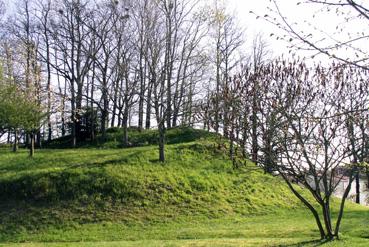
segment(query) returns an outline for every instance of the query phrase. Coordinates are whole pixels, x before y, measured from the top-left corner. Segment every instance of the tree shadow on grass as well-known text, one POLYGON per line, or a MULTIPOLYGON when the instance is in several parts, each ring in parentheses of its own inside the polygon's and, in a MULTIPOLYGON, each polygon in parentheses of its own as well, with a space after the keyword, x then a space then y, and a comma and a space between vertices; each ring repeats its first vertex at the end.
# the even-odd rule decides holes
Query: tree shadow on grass
POLYGON ((310 240, 302 241, 297 243, 287 244, 275 245, 275 247, 292 247, 309 246, 313 247, 324 246, 326 244, 328 244, 339 240, 323 240, 317 239, 315 240, 310 240))

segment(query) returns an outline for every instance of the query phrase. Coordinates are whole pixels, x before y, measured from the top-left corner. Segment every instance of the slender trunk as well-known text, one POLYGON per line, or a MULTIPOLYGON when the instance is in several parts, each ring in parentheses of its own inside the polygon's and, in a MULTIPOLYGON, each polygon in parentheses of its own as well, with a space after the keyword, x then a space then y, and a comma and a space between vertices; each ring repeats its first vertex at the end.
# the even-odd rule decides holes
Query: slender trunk
POLYGON ((242 142, 241 146, 242 150, 242 155, 245 159, 247 156, 246 152, 247 136, 247 130, 248 130, 247 128, 243 128, 242 138, 242 142))
MULTIPOLYGON (((139 101, 138 120, 138 127, 140 131, 143 129, 143 121, 144 111, 145 85, 145 69, 143 65, 142 64, 142 58, 140 58, 140 86, 139 101)), ((140 55, 141 56, 142 52, 140 55)))
POLYGON ((47 68, 47 118, 48 132, 48 136, 47 141, 50 142, 52 138, 52 134, 51 115, 51 75, 50 56, 50 49, 47 32, 45 29, 46 46, 46 50, 47 68))
POLYGON ((164 123, 162 122, 160 123, 159 124, 159 161, 161 162, 165 162, 165 153, 164 149, 165 141, 165 130, 164 123))
POLYGON ((331 239, 333 239, 333 233, 331 221, 331 215, 329 203, 329 199, 327 199, 327 200, 324 204, 323 202, 322 208, 323 216, 326 229, 326 238, 331 239))
POLYGON ((15 130, 14 133, 14 137, 13 150, 12 148, 13 152, 17 152, 18 150, 18 130, 15 130))
POLYGON ((314 217, 320 234, 321 239, 324 239, 326 236, 321 220, 320 220, 318 212, 315 209, 306 199, 297 192, 291 183, 286 176, 281 173, 282 176, 285 181, 290 189, 297 198, 310 210, 314 217))
POLYGON ((235 153, 234 144, 234 127, 232 123, 231 131, 227 134, 229 134, 230 142, 230 158, 235 168, 235 161, 234 157, 235 153))
POLYGON ((252 160, 256 165, 258 162, 258 151, 259 147, 258 146, 258 142, 257 137, 258 139, 257 126, 258 122, 257 121, 257 94, 256 90, 257 90, 256 82, 254 82, 253 97, 252 102, 253 100, 252 113, 252 150, 251 152, 252 156, 252 160))
POLYGON ((32 133, 29 135, 30 139, 30 143, 29 152, 29 156, 32 157, 34 156, 35 142, 35 137, 34 133, 32 133))
POLYGON ((147 96, 146 113, 145 125, 145 129, 150 129, 151 125, 151 107, 152 87, 153 83, 155 83, 154 79, 148 89, 147 96))
POLYGON ((101 117, 101 131, 102 137, 105 142, 106 138, 106 126, 108 115, 108 98, 106 85, 105 87, 104 85, 102 97, 103 99, 103 107, 101 117))
POLYGON ((126 148, 128 145, 128 120, 129 110, 128 103, 125 99, 125 105, 123 114, 123 118, 122 122, 123 126, 123 144, 126 148))
POLYGON ((72 121, 72 147, 75 148, 77 144, 77 125, 75 101, 74 83, 72 80, 71 85, 71 105, 72 117, 71 115, 72 121))
POLYGON ((218 25, 218 35, 217 39, 216 56, 216 85, 215 104, 215 127, 215 132, 218 133, 219 133, 219 109, 220 91, 220 87, 221 79, 220 75, 221 65, 221 49, 220 45, 221 39, 220 32, 220 28, 218 25))
POLYGON ((166 15, 168 27, 167 25, 166 39, 166 43, 165 64, 165 68, 167 85, 166 92, 167 97, 166 102, 166 112, 165 114, 166 118, 167 128, 171 128, 172 107, 172 87, 171 89, 172 70, 173 62, 171 58, 172 54, 172 20, 170 12, 166 15))
POLYGON ((356 190, 356 198, 355 202, 359 204, 360 204, 360 173, 359 170, 355 176, 356 190))
POLYGON ((119 129, 122 125, 122 114, 123 116, 122 107, 124 107, 120 105, 118 110, 118 114, 117 116, 118 120, 117 127, 119 127, 119 129))
POLYGON ((343 215, 345 203, 347 197, 351 189, 351 187, 353 179, 352 174, 350 177, 349 183, 342 197, 340 206, 339 213, 337 219, 335 230, 335 231, 334 235, 338 238, 339 231, 341 222, 343 215))
POLYGON ((92 77, 90 93, 91 101, 90 99, 91 117, 91 128, 90 132, 91 140, 94 141, 95 139, 95 118, 94 103, 93 101, 94 97, 94 93, 95 87, 94 89, 95 71, 95 63, 93 63, 92 73, 92 77))
POLYGON ((112 116, 111 123, 111 127, 114 127, 115 125, 116 117, 117 115, 116 110, 117 112, 118 98, 119 83, 118 79, 116 82, 115 80, 114 90, 113 105, 112 116))

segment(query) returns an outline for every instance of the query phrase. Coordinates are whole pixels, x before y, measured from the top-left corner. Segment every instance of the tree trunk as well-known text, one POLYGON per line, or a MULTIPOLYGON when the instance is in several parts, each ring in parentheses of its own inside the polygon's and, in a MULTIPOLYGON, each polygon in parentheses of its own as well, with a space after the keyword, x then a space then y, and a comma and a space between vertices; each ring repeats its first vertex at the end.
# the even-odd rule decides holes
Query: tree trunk
POLYGON ((73 80, 70 82, 71 86, 70 88, 71 92, 71 109, 72 127, 72 134, 71 132, 72 138, 72 147, 75 148, 77 144, 77 124, 76 107, 75 90, 74 84, 74 80, 73 80))
POLYGON ((126 102, 124 108, 122 124, 123 124, 123 146, 128 147, 128 119, 129 111, 128 102, 126 102))
POLYGON ((95 71, 95 67, 93 67, 93 72, 91 88, 90 96, 91 96, 90 106, 91 110, 91 131, 90 135, 91 137, 91 141, 94 141, 95 139, 95 115, 93 99, 94 95, 94 87, 95 71))
POLYGON ((44 33, 46 40, 46 50, 47 70, 47 118, 48 132, 48 136, 47 141, 50 142, 52 138, 52 134, 51 115, 51 75, 50 56, 50 48, 47 32, 45 28, 45 33, 44 33))
POLYGON ((142 65, 142 59, 140 59, 140 64, 141 62, 140 69, 140 87, 139 100, 138 119, 138 126, 140 132, 143 128, 143 123, 144 109, 145 83, 145 73, 144 69, 142 65))
POLYGON ((351 189, 352 181, 352 174, 350 177, 349 183, 342 197, 339 212, 335 228, 335 231, 334 236, 338 238, 339 231, 341 222, 343 215, 344 207, 346 199, 351 189))
POLYGON ((253 97, 252 102, 253 100, 252 113, 252 150, 251 152, 252 156, 252 160, 256 165, 258 162, 258 143, 257 136, 258 138, 257 127, 257 123, 258 125, 257 118, 257 94, 256 90, 257 90, 256 86, 256 82, 254 82, 254 88, 253 97))
POLYGON ((14 133, 14 139, 13 148, 13 152, 17 152, 18 150, 18 130, 15 130, 14 133))
POLYGON ((293 186, 286 176, 282 173, 281 174, 281 175, 284 180, 287 184, 290 189, 297 198, 310 210, 314 217, 320 234, 321 239, 325 239, 326 238, 326 234, 325 232, 318 213, 312 205, 302 196, 299 193, 293 186))
POLYGON ((327 200, 322 206, 323 216, 326 229, 326 238, 332 240, 334 236, 332 228, 331 220, 330 213, 331 215, 329 203, 329 199, 327 199, 327 200))
POLYGON ((159 126, 159 161, 161 162, 165 162, 165 153, 164 149, 165 141, 165 130, 164 123, 160 123, 159 126))
POLYGON ((360 173, 359 170, 355 176, 356 190, 356 203, 360 204, 360 173))
POLYGON ((7 136, 7 144, 10 144, 11 132, 12 131, 8 131, 7 136))
POLYGON ((117 112, 116 114, 117 109, 118 93, 119 88, 118 84, 119 85, 118 81, 116 81, 114 86, 114 90, 113 105, 112 114, 111 123, 111 127, 114 127, 115 125, 116 118, 117 112))
POLYGON ((152 82, 148 90, 147 97, 146 112, 145 129, 150 129, 151 125, 151 102, 152 104, 151 100, 152 88, 152 82))
POLYGON ((30 139, 30 143, 29 152, 29 156, 32 157, 34 156, 35 142, 35 137, 34 133, 32 133, 29 135, 30 139))

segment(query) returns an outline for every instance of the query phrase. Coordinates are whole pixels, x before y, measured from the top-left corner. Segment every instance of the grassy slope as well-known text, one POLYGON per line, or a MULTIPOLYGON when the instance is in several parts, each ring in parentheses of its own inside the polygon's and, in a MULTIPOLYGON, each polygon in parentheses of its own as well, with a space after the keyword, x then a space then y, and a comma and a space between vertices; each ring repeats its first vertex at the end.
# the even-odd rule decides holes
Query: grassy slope
MULTIPOLYGON (((123 149, 106 149, 86 148, 74 150, 66 149, 62 150, 54 149, 38 151, 34 159, 30 160, 25 151, 14 155, 6 150, 0 150, 0 192, 2 190, 0 208, 0 242, 57 242, 50 246, 97 246, 96 240, 100 246, 200 246, 215 245, 222 246, 291 244, 315 239, 318 235, 314 223, 299 203, 279 179, 264 174, 250 163, 241 171, 233 169, 224 152, 216 149, 213 141, 215 137, 203 132, 186 129, 184 130, 171 130, 168 134, 171 145, 167 145, 167 162, 161 165, 157 160, 157 146, 147 146, 152 143, 155 132, 146 132, 131 139, 136 146, 140 142, 142 147, 123 149), (68 244, 62 242, 78 242, 68 244)), ((365 208, 349 205, 342 230, 345 240, 333 245, 360 245, 367 246, 369 211, 365 208)), ((120 133, 110 133, 107 142, 98 146, 103 148, 120 146, 118 142, 120 133)), ((39 246, 36 244, 20 244, 20 246, 39 246)))

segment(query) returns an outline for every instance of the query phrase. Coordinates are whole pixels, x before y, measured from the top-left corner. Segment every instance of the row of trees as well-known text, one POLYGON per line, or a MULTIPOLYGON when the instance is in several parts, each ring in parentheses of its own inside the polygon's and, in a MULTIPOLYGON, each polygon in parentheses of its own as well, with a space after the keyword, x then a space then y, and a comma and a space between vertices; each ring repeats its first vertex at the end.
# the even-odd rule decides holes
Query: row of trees
MULTIPOLYGON (((122 126, 124 133, 122 142, 125 146, 129 145, 127 129, 133 119, 139 129, 158 127, 160 135, 159 140, 160 160, 165 161, 164 151, 165 129, 179 125, 193 125, 198 121, 195 117, 205 90, 220 90, 222 79, 227 77, 240 59, 240 48, 243 43, 243 32, 239 30, 233 16, 227 14, 224 6, 208 5, 192 0, 142 0, 138 1, 40 0, 19 0, 15 7, 15 11, 3 18, 1 52, 5 80, 31 92, 37 102, 44 106, 47 118, 45 125, 41 125, 35 139, 39 147, 44 140, 49 141, 56 137, 70 134, 72 148, 80 141, 87 138, 94 140, 97 129, 105 139, 107 127, 122 126), (96 124, 92 119, 99 119, 96 124)), ((15 132, 8 131, 8 140, 14 139, 15 132)), ((30 143, 27 134, 24 142, 30 143)))
MULTIPOLYGON (((351 189, 351 184, 356 179, 357 183, 360 172, 368 172, 366 164, 369 156, 369 96, 367 92, 369 82, 367 71, 344 64, 333 64, 328 68, 317 65, 309 67, 302 61, 297 60, 290 62, 278 60, 259 65, 255 71, 246 66, 242 73, 229 79, 222 89, 219 95, 213 95, 213 100, 220 99, 219 104, 224 106, 221 116, 224 135, 230 140, 230 156, 237 166, 237 156, 240 152, 248 158, 249 154, 253 160, 263 167, 266 172, 280 175, 286 182, 291 190, 313 214, 322 238, 331 239, 337 237, 343 213, 345 201, 351 189), (348 184, 343 193, 336 223, 333 223, 331 211, 331 199, 337 188, 344 180, 348 184), (295 183, 303 186, 312 194, 308 197, 296 188, 295 183), (316 203, 322 209, 320 214, 316 207, 316 203)), ((211 127, 214 128, 217 111, 214 104, 208 104, 206 110, 211 127)), ((356 193, 360 200, 360 192, 356 193)))
MULTIPOLYGON (((28 94, 37 107, 44 106, 45 124, 39 118, 30 130, 26 125, 15 126, 7 115, 5 100, 0 107, 0 130, 8 133, 9 139, 17 140, 21 131, 26 132, 25 142, 32 144, 35 135, 39 146, 43 139, 50 141, 55 137, 67 135, 71 136, 71 147, 75 147, 79 141, 88 138, 94 140, 97 128, 104 140, 108 127, 118 126, 123 128, 123 145, 129 146, 128 128, 132 121, 140 129, 157 127, 159 131, 159 160, 165 162, 165 130, 180 124, 190 126, 201 124, 206 129, 221 133, 230 140, 229 154, 236 166, 238 155, 249 157, 267 172, 281 175, 292 191, 313 214, 322 238, 333 238, 338 236, 345 201, 355 177, 358 185, 359 173, 367 159, 369 147, 368 130, 368 79, 367 72, 361 63, 349 61, 325 67, 318 65, 308 66, 302 61, 269 60, 267 47, 260 37, 256 38, 249 56, 243 56, 241 49, 244 43, 243 32, 237 26, 234 18, 220 5, 207 6, 193 0, 91 1, 85 0, 20 0, 16 12, 12 13, 2 25, 1 61, 3 66, 3 84, 15 92, 13 99, 28 94), (348 179, 349 185, 343 195, 336 224, 332 223, 331 202, 332 194, 343 179, 348 179), (301 194, 293 183, 297 183, 307 188, 315 202, 301 194), (315 205, 321 208, 320 215, 315 205)), ((285 19, 281 19, 286 27, 290 27, 285 19)))

